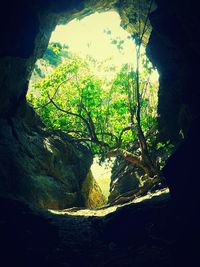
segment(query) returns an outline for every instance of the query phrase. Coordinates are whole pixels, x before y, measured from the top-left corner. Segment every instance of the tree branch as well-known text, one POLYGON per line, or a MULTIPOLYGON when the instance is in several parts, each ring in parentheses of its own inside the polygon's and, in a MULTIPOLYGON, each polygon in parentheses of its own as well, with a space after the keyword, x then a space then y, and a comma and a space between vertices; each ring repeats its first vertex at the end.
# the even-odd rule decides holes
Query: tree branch
POLYGON ((131 153, 126 150, 120 149, 116 149, 111 151, 110 150, 107 154, 106 152, 106 158, 117 157, 115 156, 120 156, 124 159, 128 161, 128 162, 136 165, 144 170, 148 175, 152 176, 152 175, 149 171, 148 165, 147 167, 145 163, 141 158, 141 157, 135 155, 131 153))
POLYGON ((50 101, 56 108, 57 109, 62 112, 68 115, 74 116, 79 118, 84 122, 90 132, 90 126, 88 122, 82 115, 76 113, 70 112, 72 111, 65 110, 59 107, 53 100, 50 96, 48 92, 47 94, 50 101))
POLYGON ((90 117, 91 121, 89 123, 82 115, 76 113, 70 112, 72 111, 65 110, 59 107, 48 94, 48 97, 50 101, 56 108, 57 109, 62 112, 68 115, 74 116, 79 118, 83 121, 87 128, 89 132, 90 138, 92 138, 87 140, 91 142, 92 142, 99 146, 109 147, 110 146, 106 143, 102 141, 98 140, 98 139, 94 130, 95 130, 93 121, 92 120, 91 115, 90 117), (90 123, 91 123, 92 121, 92 128, 90 123))
MULTIPOLYGON (((74 76, 73 76, 68 79, 60 83, 57 87, 52 97, 51 98, 53 99, 57 93, 61 86, 62 85, 72 79, 74 76)), ((43 105, 41 106, 34 107, 34 109, 37 109, 44 108, 50 104, 51 102, 51 100, 49 101, 43 105)))
POLYGON ((120 146, 122 142, 122 137, 125 132, 131 130, 133 130, 135 126, 133 125, 129 125, 131 126, 128 126, 122 129, 119 136, 119 141, 118 142, 120 146))
POLYGON ((118 142, 119 141, 117 136, 112 133, 106 132, 100 132, 102 133, 97 133, 98 136, 99 134, 104 135, 111 136, 111 140, 112 139, 114 138, 117 144, 118 142))

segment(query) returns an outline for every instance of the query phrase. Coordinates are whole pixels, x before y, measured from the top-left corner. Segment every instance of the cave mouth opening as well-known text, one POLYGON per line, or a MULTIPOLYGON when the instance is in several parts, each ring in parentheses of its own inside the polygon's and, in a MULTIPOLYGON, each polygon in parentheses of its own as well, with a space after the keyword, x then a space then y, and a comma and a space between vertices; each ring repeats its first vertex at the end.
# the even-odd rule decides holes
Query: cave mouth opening
MULTIPOLYGON (((109 167, 105 168, 106 164, 100 167, 99 161, 102 163, 107 155, 108 148, 116 148, 117 139, 123 149, 129 150, 137 140, 137 136, 132 124, 136 122, 135 116, 137 103, 135 90, 137 65, 137 34, 131 34, 120 26, 121 22, 119 14, 114 11, 95 13, 80 20, 75 19, 65 25, 58 25, 52 35, 47 49, 42 59, 37 60, 31 79, 27 99, 39 114, 48 129, 63 130, 75 141, 81 143, 92 151, 95 158, 92 168, 93 175, 99 189, 103 196, 104 200, 98 203, 87 206, 92 209, 104 206, 109 202, 109 198, 114 200, 122 195, 140 188, 142 175, 128 164, 121 163, 114 154, 109 167), (115 172, 120 173, 118 177, 115 172)), ((157 70, 153 68, 145 53, 145 46, 141 45, 140 54, 140 96, 142 128, 146 136, 152 127, 156 127, 158 82, 159 76, 157 70)), ((148 141, 148 146, 155 143, 154 133, 148 141)), ((140 148, 136 148, 136 156, 140 154, 140 148)), ((162 160, 162 156, 158 156, 159 160, 162 160)))

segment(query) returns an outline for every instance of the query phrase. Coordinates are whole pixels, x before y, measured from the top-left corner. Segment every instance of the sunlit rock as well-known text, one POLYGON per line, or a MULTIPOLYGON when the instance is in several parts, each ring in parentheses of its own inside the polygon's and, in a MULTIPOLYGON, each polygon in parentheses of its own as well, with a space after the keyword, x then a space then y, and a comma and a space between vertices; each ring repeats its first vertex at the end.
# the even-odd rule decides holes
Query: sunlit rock
POLYGON ((82 185, 82 192, 86 207, 92 209, 101 207, 105 205, 106 203, 106 199, 101 190, 101 189, 94 178, 92 173, 90 169, 82 185))
POLYGON ((47 131, 42 124, 39 118, 37 118, 32 109, 27 107, 26 112, 27 118, 25 119, 19 116, 8 123, 6 120, 1 120, 0 136, 1 140, 0 151, 0 192, 10 194, 23 199, 36 206, 42 208, 61 209, 74 206, 84 206, 81 191, 82 183, 86 177, 92 161, 92 156, 86 147, 80 145, 76 145, 70 137, 59 131, 47 131))

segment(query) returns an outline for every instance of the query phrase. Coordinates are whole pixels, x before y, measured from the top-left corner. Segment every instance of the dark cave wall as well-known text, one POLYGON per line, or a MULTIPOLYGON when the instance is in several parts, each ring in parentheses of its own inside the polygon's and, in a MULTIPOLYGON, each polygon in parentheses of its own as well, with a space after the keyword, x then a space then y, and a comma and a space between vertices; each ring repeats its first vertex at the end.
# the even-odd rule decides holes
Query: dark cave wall
POLYGON ((200 54, 200 43, 199 14, 198 1, 178 1, 157 1, 158 7, 150 16, 153 29, 147 49, 152 61, 158 69, 160 74, 159 103, 158 109, 159 115, 159 120, 160 138, 166 140, 171 139, 175 144, 179 143, 177 149, 169 159, 163 170, 163 174, 165 177, 169 186, 175 212, 184 218, 187 223, 193 225, 199 215, 199 205, 200 201, 199 192, 200 183, 199 170, 199 159, 200 141, 199 137, 200 115, 200 108, 199 104, 200 96, 199 70, 200 54), (180 130, 182 131, 184 138, 180 143, 180 130))
MULTIPOLYGON (((0 91, 1 104, 0 111, 0 116, 7 118, 13 116, 24 99, 28 86, 28 80, 37 57, 41 56, 43 50, 44 50, 48 43, 49 36, 48 29, 41 29, 39 18, 37 11, 34 7, 33 3, 24 1, 18 2, 13 1, 5 3, 3 15, 0 19, 0 22, 2 26, 3 34, 3 40, 0 45, 0 66, 1 70, 0 91), (41 41, 40 45, 37 44, 37 40, 41 41)), ((50 30, 54 29, 52 21, 49 25, 50 30)))
POLYGON ((41 57, 47 47, 52 30, 54 29, 58 21, 58 12, 72 12, 72 7, 76 6, 80 7, 83 1, 59 1, 59 5, 53 1, 40 1, 36 0, 28 1, 12 1, 4 1, 3 10, 0 18, 0 22, 2 34, 3 37, 0 43, 0 69, 1 73, 0 82, 0 97, 1 101, 0 110, 0 117, 9 117, 14 115, 18 108, 24 100, 28 86, 28 82, 36 60, 41 57))
POLYGON ((180 142, 180 129, 186 137, 191 122, 199 116, 199 104, 200 94, 198 78, 198 73, 200 56, 199 47, 199 28, 198 1, 162 1, 156 0, 158 7, 150 16, 150 19, 153 29, 147 49, 149 56, 159 71, 160 77, 159 100, 158 110, 159 116, 158 123, 159 121, 160 134, 161 138, 167 140, 171 140, 175 143, 180 142))

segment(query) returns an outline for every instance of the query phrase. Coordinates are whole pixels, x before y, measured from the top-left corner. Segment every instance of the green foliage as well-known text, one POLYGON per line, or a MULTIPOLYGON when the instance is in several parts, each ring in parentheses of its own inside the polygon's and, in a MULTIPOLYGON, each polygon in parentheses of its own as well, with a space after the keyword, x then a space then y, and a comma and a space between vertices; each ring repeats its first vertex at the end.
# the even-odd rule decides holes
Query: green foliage
MULTIPOLYGON (((133 108, 135 107, 136 103, 134 96, 130 99, 130 91, 135 87, 135 71, 127 65, 123 66, 119 71, 115 73, 114 78, 111 80, 100 78, 94 70, 97 65, 99 71, 106 68, 104 64, 100 64, 90 57, 84 60, 76 56, 67 59, 64 63, 57 66, 49 76, 41 80, 33 85, 33 89, 28 92, 28 100, 36 109, 42 118, 47 127, 55 129, 60 129, 85 142, 89 145, 94 154, 103 152, 104 148, 96 144, 89 141, 91 137, 89 133, 88 128, 82 118, 88 121, 90 116, 95 127, 95 132, 98 139, 106 143, 111 147, 116 147, 116 140, 121 139, 121 148, 128 148, 133 141, 137 139, 136 130, 134 126, 122 134, 123 129, 132 123, 130 116, 130 100, 133 108), (50 100, 52 99, 56 107, 50 100), (67 115, 64 111, 68 111, 67 115)), ((142 127, 145 134, 156 124, 157 86, 149 83, 147 76, 149 70, 144 69, 140 79, 141 87, 141 116, 142 127)), ((116 72, 115 67, 112 72, 116 72)))
POLYGON ((68 50, 67 52, 68 46, 64 45, 63 47, 60 43, 56 42, 53 42, 49 44, 48 47, 43 56, 43 60, 44 59, 51 65, 56 66, 62 63, 62 57, 68 57, 68 50))
POLYGON ((162 166, 163 168, 167 159, 173 152, 175 148, 175 146, 168 140, 169 141, 161 142, 157 142, 156 145, 157 153, 158 155, 157 160, 161 169, 162 169, 162 166))
POLYGON ((35 69, 34 69, 37 74, 40 78, 44 78, 45 76, 41 69, 39 68, 37 64, 35 64, 35 69))
POLYGON ((122 39, 122 38, 118 36, 112 37, 112 31, 108 28, 104 30, 104 33, 108 35, 110 39, 111 45, 112 43, 115 47, 116 45, 116 47, 120 53, 124 50, 125 41, 126 42, 130 37, 130 35, 127 39, 127 40, 126 39, 122 39))
POLYGON ((172 153, 174 149, 174 146, 169 140, 165 142, 160 143, 162 142, 158 142, 157 145, 157 149, 160 150, 165 150, 166 154, 170 154, 172 153))

